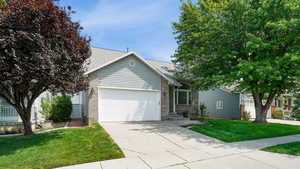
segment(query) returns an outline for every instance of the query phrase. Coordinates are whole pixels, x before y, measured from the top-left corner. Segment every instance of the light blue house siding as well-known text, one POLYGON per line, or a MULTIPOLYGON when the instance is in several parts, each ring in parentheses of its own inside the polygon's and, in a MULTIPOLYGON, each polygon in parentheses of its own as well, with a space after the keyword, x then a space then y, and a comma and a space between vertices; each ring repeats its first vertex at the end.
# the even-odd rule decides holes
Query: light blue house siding
POLYGON ((0 105, 7 105, 7 103, 4 98, 0 97, 0 105))
POLYGON ((214 89, 216 90, 200 91, 199 94, 199 104, 203 104, 207 107, 206 111, 208 116, 210 117, 225 118, 236 119, 240 119, 240 94, 235 94, 225 91, 221 89, 214 89))
POLYGON ((14 108, 7 103, 4 99, 0 97, 0 126, 2 125, 6 125, 13 122, 17 122, 19 121, 19 117, 18 114, 14 108))
POLYGON ((96 72, 97 73, 97 77, 99 81, 98 84, 101 86, 109 87, 128 88, 143 89, 156 90, 160 90, 161 86, 161 78, 159 74, 155 72, 141 61, 137 58, 132 56, 129 56, 102 69, 96 72))

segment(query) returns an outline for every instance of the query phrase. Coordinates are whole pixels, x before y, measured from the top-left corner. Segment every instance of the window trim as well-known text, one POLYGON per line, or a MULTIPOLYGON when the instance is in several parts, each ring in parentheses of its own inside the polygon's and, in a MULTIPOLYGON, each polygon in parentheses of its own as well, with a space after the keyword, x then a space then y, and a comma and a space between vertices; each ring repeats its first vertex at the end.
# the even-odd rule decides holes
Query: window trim
POLYGON ((191 100, 188 99, 190 99, 190 95, 192 96, 192 91, 187 89, 175 89, 176 96, 175 103, 176 105, 192 105, 192 98, 191 96, 191 100), (179 104, 179 92, 185 92, 187 97, 186 98, 186 103, 184 104, 179 104), (191 104, 190 103, 191 101, 191 104))
POLYGON ((216 110, 224 110, 224 100, 217 100, 216 103, 216 110))

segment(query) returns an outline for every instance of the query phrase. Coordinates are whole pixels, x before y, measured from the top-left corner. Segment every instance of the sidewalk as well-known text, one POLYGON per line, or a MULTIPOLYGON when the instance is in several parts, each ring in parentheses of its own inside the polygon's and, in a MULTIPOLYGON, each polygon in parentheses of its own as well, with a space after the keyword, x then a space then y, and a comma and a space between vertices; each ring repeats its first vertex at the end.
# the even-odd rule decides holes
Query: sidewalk
POLYGON ((275 119, 268 119, 267 121, 271 123, 278 123, 283 124, 296 125, 300 126, 300 121, 285 120, 275 119))

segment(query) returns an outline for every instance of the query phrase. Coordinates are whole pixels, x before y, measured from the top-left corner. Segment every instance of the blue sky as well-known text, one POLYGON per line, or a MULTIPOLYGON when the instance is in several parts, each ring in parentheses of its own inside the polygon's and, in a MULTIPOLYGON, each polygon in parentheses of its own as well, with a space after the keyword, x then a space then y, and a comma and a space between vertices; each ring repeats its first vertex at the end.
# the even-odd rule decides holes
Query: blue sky
POLYGON ((73 21, 79 21, 84 28, 83 34, 92 37, 92 46, 112 49, 125 50, 128 48, 132 51, 136 52, 145 58, 158 60, 169 61, 177 46, 173 35, 172 22, 178 21, 180 1, 178 0, 61 0, 60 4, 65 6, 70 5, 77 12, 73 16, 73 21))

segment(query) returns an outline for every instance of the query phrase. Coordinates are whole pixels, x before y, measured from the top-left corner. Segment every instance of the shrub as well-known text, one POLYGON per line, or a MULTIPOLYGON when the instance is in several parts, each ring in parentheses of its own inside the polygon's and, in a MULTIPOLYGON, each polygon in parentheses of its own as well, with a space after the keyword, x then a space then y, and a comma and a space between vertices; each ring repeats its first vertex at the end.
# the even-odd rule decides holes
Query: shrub
POLYGON ((50 99, 42 99, 41 107, 42 109, 41 114, 43 114, 47 120, 49 120, 51 111, 52 111, 52 100, 50 99))
POLYGON ((296 119, 298 121, 300 121, 300 111, 296 111, 298 112, 293 112, 292 117, 296 119))
POLYGON ((72 112, 72 104, 71 97, 67 96, 57 96, 50 100, 43 100, 42 103, 42 114, 47 118, 45 119, 51 120, 55 122, 65 122, 69 120, 72 112))
POLYGON ((293 111, 291 117, 296 119, 296 120, 300 121, 300 101, 298 98, 295 102, 295 106, 293 107, 293 111))
POLYGON ((284 115, 284 111, 280 108, 275 108, 272 112, 272 118, 277 119, 283 119, 284 115))

